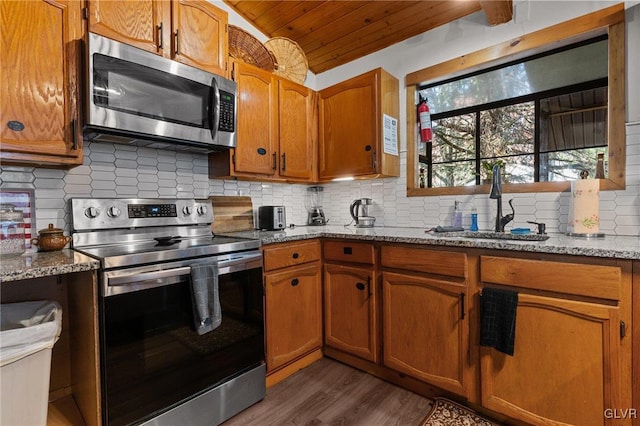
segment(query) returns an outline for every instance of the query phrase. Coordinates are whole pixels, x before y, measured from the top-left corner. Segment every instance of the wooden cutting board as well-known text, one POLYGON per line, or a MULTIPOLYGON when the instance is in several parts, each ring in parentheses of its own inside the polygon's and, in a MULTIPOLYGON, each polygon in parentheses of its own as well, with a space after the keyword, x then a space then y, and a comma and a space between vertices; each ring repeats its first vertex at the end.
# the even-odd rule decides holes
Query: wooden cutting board
POLYGON ((212 204, 214 219, 211 227, 214 234, 219 233, 252 230, 254 229, 254 219, 252 201, 250 196, 209 196, 212 204))

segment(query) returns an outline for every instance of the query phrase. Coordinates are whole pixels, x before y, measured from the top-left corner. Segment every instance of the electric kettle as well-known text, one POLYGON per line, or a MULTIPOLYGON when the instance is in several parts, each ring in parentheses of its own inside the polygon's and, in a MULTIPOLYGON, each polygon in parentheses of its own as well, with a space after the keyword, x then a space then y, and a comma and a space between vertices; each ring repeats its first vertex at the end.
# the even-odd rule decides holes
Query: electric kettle
POLYGON ((373 227, 375 222, 375 217, 369 216, 369 211, 368 213, 369 206, 373 204, 371 198, 361 198, 353 201, 350 206, 350 213, 352 217, 356 224, 356 227, 364 228, 373 227))

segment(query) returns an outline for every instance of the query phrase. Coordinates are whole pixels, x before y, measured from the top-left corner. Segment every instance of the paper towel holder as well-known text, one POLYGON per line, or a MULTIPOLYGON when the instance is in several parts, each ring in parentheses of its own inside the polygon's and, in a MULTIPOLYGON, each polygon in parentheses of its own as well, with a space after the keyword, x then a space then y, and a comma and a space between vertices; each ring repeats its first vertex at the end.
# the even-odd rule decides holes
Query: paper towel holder
MULTIPOLYGON (((605 234, 600 232, 592 233, 567 232, 566 231, 565 235, 571 237, 577 237, 589 239, 604 238, 605 234)), ((581 180, 586 180, 588 177, 589 173, 587 170, 583 170, 580 172, 580 176, 581 180)), ((572 190, 573 188, 573 183, 572 185, 572 190)))

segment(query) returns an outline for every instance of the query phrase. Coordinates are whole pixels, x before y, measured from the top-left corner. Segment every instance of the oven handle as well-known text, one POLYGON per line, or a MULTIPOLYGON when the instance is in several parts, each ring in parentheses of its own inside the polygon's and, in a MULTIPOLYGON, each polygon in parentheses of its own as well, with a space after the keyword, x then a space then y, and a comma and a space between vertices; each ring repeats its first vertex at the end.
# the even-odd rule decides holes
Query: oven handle
MULTIPOLYGON (((190 266, 183 266, 174 268, 144 272, 133 272, 129 274, 125 274, 117 276, 107 277, 106 281, 107 293, 112 293, 107 289, 115 287, 124 286, 133 284, 131 291, 133 291, 161 286, 168 284, 159 283, 158 280, 188 275, 192 272, 190 266)), ((239 255, 232 255, 230 259, 217 262, 218 270, 218 274, 221 275, 252 269, 262 268, 262 252, 254 253, 243 253, 239 255)), ((127 292, 126 290, 120 290, 116 293, 127 292)))
POLYGON ((185 267, 163 270, 154 271, 146 273, 135 273, 114 277, 108 278, 108 286, 119 286, 134 283, 141 283, 146 281, 150 281, 167 278, 185 275, 189 275, 191 270, 189 266, 185 267))

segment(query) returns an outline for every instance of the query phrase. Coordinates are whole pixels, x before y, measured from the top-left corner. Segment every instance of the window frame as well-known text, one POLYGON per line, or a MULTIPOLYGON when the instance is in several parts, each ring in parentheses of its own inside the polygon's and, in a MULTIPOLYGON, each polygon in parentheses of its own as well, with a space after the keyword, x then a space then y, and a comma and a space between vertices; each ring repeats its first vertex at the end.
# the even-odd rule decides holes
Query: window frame
MULTIPOLYGON (((420 188, 418 182, 418 161, 417 118, 415 113, 418 88, 427 84, 467 74, 517 60, 605 34, 608 34, 608 104, 607 111, 609 123, 607 131, 609 174, 607 179, 600 180, 600 190, 624 190, 626 183, 625 84, 625 27, 624 4, 621 3, 490 47, 408 74, 405 79, 407 116, 407 196, 430 196, 476 194, 488 193, 489 188, 488 184, 437 188, 420 188)), ((503 184, 503 191, 509 193, 550 192, 564 192, 570 190, 570 181, 563 182, 546 182, 503 184)))

